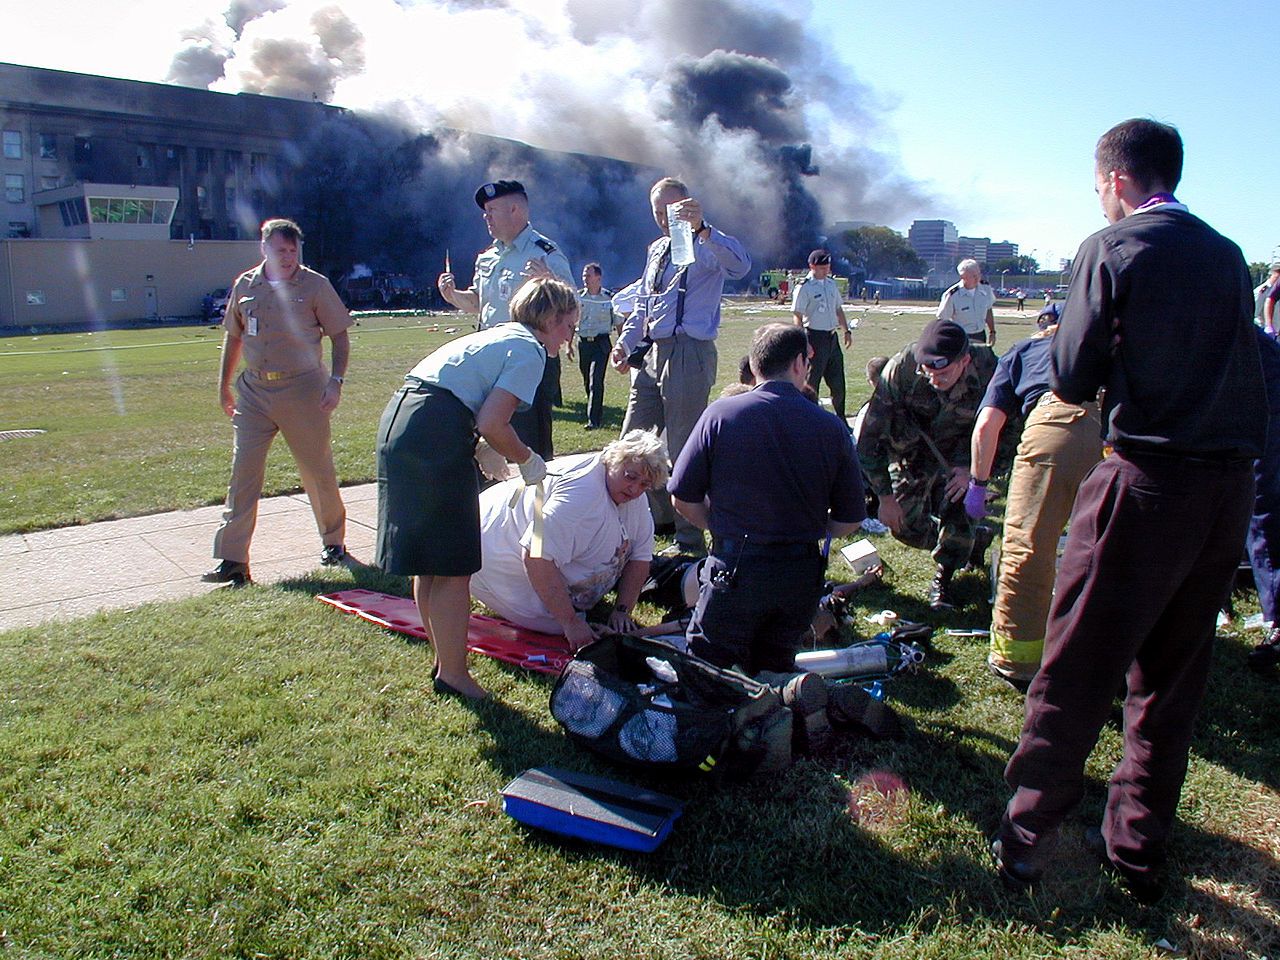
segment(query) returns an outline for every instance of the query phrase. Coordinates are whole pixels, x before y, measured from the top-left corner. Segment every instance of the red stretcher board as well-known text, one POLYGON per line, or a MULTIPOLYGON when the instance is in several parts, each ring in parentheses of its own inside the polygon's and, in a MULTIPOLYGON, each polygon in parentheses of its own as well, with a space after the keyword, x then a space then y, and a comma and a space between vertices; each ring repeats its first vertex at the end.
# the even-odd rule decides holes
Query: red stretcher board
MULTIPOLYGON (((550 635, 522 628, 500 619, 472 613, 469 623, 467 645, 469 650, 496 660, 534 671, 558 676, 572 657, 565 636, 550 635)), ((413 599, 362 589, 352 589, 318 596, 318 600, 346 613, 353 614, 382 628, 424 640, 428 639, 413 599)))

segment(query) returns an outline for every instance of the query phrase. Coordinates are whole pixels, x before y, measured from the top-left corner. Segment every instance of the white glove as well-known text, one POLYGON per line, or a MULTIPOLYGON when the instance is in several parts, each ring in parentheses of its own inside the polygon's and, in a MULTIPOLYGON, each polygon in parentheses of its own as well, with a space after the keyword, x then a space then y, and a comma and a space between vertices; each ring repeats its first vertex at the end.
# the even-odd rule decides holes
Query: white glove
POLYGON ((519 471, 526 485, 534 485, 546 477, 547 473, 546 464, 543 458, 532 450, 528 459, 519 465, 519 471))
POLYGON ((507 479, 510 471, 508 463, 504 456, 492 448, 482 437, 476 445, 474 457, 482 473, 488 479, 500 481, 507 479))

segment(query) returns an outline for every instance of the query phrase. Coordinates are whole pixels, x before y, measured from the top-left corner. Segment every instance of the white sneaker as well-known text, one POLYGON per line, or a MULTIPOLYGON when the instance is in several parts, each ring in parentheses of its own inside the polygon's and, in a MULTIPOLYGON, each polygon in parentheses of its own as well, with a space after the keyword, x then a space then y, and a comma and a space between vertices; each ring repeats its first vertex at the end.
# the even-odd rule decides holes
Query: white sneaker
POLYGON ((861 526, 862 530, 868 534, 877 536, 886 534, 890 532, 889 527, 875 518, 868 517, 862 521, 861 526))

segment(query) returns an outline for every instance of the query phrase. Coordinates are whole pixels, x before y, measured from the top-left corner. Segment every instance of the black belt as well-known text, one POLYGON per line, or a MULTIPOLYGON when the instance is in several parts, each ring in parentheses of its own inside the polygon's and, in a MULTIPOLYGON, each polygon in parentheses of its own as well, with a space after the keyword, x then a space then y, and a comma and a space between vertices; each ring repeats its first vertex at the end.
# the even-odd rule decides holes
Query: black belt
POLYGON ((793 559, 818 558, 820 554, 816 540, 763 541, 750 538, 723 537, 714 539, 712 552, 718 555, 741 556, 764 556, 780 559, 793 559))

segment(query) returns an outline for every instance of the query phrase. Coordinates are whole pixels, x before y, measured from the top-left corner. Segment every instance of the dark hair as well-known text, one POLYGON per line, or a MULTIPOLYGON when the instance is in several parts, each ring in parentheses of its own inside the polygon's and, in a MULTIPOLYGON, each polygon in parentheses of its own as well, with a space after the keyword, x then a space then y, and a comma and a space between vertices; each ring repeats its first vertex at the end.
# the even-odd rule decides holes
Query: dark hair
POLYGON ((753 386, 756 382, 756 378, 751 366, 751 359, 750 355, 745 355, 740 359, 738 373, 738 382, 744 385, 753 386))
POLYGON ((296 244, 302 241, 303 235, 299 226, 292 220, 281 218, 272 218, 263 222, 261 226, 261 239, 264 243, 276 234, 296 244))
POLYGON ((809 348, 807 334, 804 328, 795 324, 771 323, 761 327, 755 332, 750 350, 751 365, 761 378, 772 379, 780 376, 787 370, 796 358, 806 356, 809 348))
POLYGON ((584 271, 589 271, 596 275, 602 275, 602 268, 598 262, 591 262, 584 265, 584 271))
POLYGON ((1095 153, 1097 170, 1104 174, 1114 171, 1126 173, 1143 191, 1167 190, 1172 192, 1180 182, 1183 164, 1183 143, 1175 127, 1148 119, 1131 119, 1114 126, 1099 139, 1095 153))

